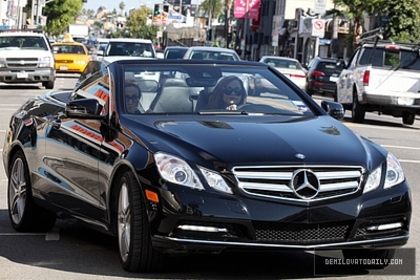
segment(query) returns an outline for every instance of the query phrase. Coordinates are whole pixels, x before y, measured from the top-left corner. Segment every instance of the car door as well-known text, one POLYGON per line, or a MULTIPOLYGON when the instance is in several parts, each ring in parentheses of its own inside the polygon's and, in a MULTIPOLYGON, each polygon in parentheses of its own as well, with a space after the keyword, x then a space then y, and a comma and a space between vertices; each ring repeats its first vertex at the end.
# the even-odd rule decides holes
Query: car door
POLYGON ((356 50, 356 51, 352 56, 350 59, 348 64, 342 70, 339 76, 337 83, 337 101, 340 103, 347 104, 352 103, 353 85, 353 79, 356 63, 356 61, 358 57, 359 50, 356 50))
MULTIPOLYGON (((100 131, 101 123, 99 120, 91 120, 70 118, 63 115, 58 117, 49 125, 46 135, 46 156, 44 160, 48 167, 49 177, 56 182, 55 187, 48 190, 48 195, 54 204, 68 211, 69 214, 78 217, 82 217, 85 221, 89 218, 97 219, 102 215, 102 211, 99 207, 100 200, 99 181, 99 162, 101 155, 101 146, 103 139, 100 131)), ((102 83, 102 79, 100 78, 85 86, 81 86, 74 94, 73 98, 79 99, 84 98, 92 98, 95 96, 99 98, 106 98, 108 89, 106 84, 102 83)))

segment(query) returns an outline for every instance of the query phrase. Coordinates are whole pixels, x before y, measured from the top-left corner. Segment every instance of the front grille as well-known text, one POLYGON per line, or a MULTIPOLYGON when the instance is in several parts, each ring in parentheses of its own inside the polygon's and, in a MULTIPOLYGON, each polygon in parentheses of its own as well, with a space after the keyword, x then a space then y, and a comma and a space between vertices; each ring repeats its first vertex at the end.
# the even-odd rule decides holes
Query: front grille
POLYGON ((345 241, 347 238, 350 226, 344 223, 342 224, 285 224, 261 222, 254 222, 253 224, 255 232, 256 240, 263 242, 288 244, 303 245, 307 245, 345 241))
POLYGON ((250 167, 237 167, 233 168, 233 173, 237 180, 239 188, 249 195, 269 198, 295 200, 300 201, 313 201, 338 197, 355 193, 360 189, 364 171, 363 167, 347 166, 282 166, 266 167, 252 166, 250 167))
POLYGON ((38 58, 7 58, 6 61, 8 67, 13 68, 26 68, 31 67, 36 68, 38 65, 38 58))

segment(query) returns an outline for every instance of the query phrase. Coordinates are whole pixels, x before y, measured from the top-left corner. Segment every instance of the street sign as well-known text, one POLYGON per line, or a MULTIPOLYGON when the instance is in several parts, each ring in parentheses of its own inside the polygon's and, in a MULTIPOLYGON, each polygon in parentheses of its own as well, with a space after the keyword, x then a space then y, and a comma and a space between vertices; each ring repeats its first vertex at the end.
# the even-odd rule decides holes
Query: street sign
POLYGON ((321 15, 325 14, 326 10, 326 8, 327 0, 315 0, 314 7, 314 11, 316 14, 320 14, 321 15))
POLYGON ((277 33, 276 35, 272 35, 272 46, 274 47, 278 47, 278 39, 279 37, 277 33))
POLYGON ((312 36, 315 37, 323 38, 325 35, 325 20, 321 19, 313 19, 312 22, 312 36))

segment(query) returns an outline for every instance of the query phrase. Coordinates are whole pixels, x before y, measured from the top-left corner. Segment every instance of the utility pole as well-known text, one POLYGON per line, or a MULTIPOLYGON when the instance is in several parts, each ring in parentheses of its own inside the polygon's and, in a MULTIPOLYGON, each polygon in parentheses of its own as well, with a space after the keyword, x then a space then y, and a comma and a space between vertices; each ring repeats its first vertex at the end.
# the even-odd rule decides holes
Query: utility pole
POLYGON ((241 55, 241 59, 243 60, 245 59, 246 49, 246 43, 247 33, 249 17, 249 0, 246 0, 245 13, 244 23, 243 30, 243 37, 242 37, 244 41, 244 48, 242 51, 241 55))
MULTIPOLYGON (((338 37, 338 21, 339 21, 336 11, 333 16, 333 28, 332 32, 331 49, 331 58, 333 59, 337 59, 338 57, 338 41, 337 43, 338 37)), ((334 11, 336 8, 335 3, 334 5, 334 11)))

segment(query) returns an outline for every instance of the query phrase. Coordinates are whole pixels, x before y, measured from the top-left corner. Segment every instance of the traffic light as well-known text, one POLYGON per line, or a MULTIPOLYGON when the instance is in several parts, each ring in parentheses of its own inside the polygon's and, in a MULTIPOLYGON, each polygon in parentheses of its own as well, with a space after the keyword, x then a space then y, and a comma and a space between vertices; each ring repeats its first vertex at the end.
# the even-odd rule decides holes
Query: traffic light
POLYGON ((168 13, 169 13, 169 5, 165 4, 163 6, 163 12, 168 13))
POLYGON ((160 13, 160 4, 155 4, 154 7, 154 15, 159 15, 160 13))

